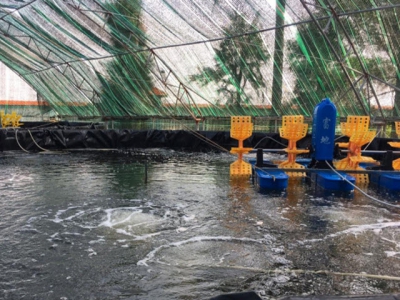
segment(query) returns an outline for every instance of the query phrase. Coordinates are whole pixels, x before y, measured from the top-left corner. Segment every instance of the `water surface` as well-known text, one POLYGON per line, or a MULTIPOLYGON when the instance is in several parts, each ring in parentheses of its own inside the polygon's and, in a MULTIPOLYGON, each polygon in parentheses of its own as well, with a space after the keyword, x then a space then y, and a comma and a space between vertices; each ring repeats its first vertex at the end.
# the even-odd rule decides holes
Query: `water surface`
MULTIPOLYGON (((265 299, 275 299, 286 295, 359 294, 395 293, 399 291, 399 282, 393 279, 367 277, 371 275, 400 276, 400 225, 399 210, 373 201, 357 190, 352 197, 337 197, 317 193, 304 182, 292 182, 286 192, 264 194, 256 192, 250 181, 234 182, 229 180, 229 165, 236 159, 228 154, 184 153, 153 149, 143 156, 114 153, 29 154, 17 152, 0 152, 0 261, 0 299, 206 299, 224 293, 254 290, 265 299)), ((388 195, 375 193, 374 189, 362 188, 365 192, 381 200, 389 200, 388 195)))

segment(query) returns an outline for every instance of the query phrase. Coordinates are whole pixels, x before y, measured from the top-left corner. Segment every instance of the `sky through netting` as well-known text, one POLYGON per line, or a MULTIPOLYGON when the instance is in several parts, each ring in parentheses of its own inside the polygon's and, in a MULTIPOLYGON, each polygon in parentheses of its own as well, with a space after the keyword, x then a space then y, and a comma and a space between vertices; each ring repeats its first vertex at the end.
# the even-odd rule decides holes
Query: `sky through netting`
POLYGON ((312 115, 313 107, 327 96, 334 102, 340 116, 355 115, 367 115, 379 119, 398 119, 400 112, 400 13, 400 1, 355 0, 147 0, 2 0, 0 4, 0 60, 17 73, 40 94, 41 98, 63 118, 119 120, 147 117, 184 117, 196 119, 237 115, 266 116, 275 117, 290 114, 312 115))

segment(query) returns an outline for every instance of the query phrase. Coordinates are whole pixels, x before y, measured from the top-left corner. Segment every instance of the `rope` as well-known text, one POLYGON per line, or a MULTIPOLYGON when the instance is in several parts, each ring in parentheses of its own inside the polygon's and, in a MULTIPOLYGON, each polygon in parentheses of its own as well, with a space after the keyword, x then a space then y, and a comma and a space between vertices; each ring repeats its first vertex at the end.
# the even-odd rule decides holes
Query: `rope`
POLYGON ((41 125, 31 127, 31 129, 34 129, 48 126, 49 125, 54 125, 60 122, 53 123, 55 122, 48 122, 46 123, 45 123, 41 125))
POLYGON ((340 177, 355 188, 356 189, 368 198, 379 203, 395 208, 400 208, 400 206, 398 205, 391 204, 384 201, 378 199, 368 194, 362 190, 354 184, 348 180, 341 174, 330 165, 328 161, 325 161, 326 163, 330 168, 333 171, 340 177))
POLYGON ((50 151, 48 150, 43 148, 39 145, 37 144, 33 136, 34 135, 32 135, 30 130, 27 130, 29 133, 35 145, 40 149, 44 151, 50 151))
POLYGON ((279 144, 284 147, 286 147, 288 146, 284 144, 271 137, 267 136, 263 138, 252 148, 256 148, 261 141, 263 141, 263 140, 268 138, 279 144))
POLYGON ((346 137, 346 135, 342 135, 338 137, 333 141, 336 141, 341 138, 346 137))
MULTIPOLYGON (((256 166, 253 167, 257 170, 259 170, 264 173, 272 177, 274 182, 276 179, 276 177, 270 173, 266 171, 266 170, 256 166)), ((282 172, 285 172, 281 169, 276 168, 278 169, 276 170, 282 170, 282 172)))
POLYGON ((400 281, 400 277, 395 276, 381 275, 361 273, 357 273, 337 272, 325 270, 320 270, 314 271, 298 269, 293 270, 289 269, 279 270, 281 269, 268 270, 256 268, 249 267, 235 266, 226 266, 210 265, 206 265, 206 267, 229 268, 242 270, 246 270, 264 273, 271 273, 284 274, 288 273, 305 274, 315 274, 319 275, 320 274, 329 275, 348 276, 361 277, 378 279, 387 280, 400 281))
POLYGON ((364 149, 366 150, 375 138, 379 135, 382 130, 381 128, 376 134, 372 140, 371 138, 371 141, 366 145, 364 149))
POLYGON ((18 130, 16 128, 15 133, 15 138, 17 143, 21 149, 27 153, 31 153, 29 151, 23 148, 20 144, 18 140, 17 134, 18 130))
POLYGON ((200 134, 196 131, 185 125, 184 123, 177 119, 171 116, 173 120, 174 120, 179 123, 181 123, 181 126, 198 138, 203 141, 216 148, 222 151, 222 152, 226 152, 230 153, 230 151, 223 147, 219 145, 213 141, 200 134))

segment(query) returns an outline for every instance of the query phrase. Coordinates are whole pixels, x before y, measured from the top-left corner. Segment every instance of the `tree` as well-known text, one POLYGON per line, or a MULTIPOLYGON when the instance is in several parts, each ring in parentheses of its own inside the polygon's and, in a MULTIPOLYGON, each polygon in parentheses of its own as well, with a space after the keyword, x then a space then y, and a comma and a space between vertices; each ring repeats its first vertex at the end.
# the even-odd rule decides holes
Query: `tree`
MULTIPOLYGON (((296 75, 294 92, 296 97, 293 101, 303 109, 303 113, 310 116, 318 100, 328 96, 334 96, 327 91, 328 85, 327 78, 331 78, 329 81, 331 90, 338 88, 344 83, 341 80, 341 71, 331 65, 332 52, 327 45, 317 27, 312 23, 307 23, 298 27, 297 38, 293 41, 289 42, 290 55, 289 55, 291 67, 296 75), (332 75, 335 75, 335 80, 332 80, 332 75)), ((337 36, 333 30, 326 33, 332 44, 337 45, 337 36)), ((335 51, 341 50, 336 47, 335 51)))
POLYGON ((286 0, 277 0, 276 3, 275 37, 274 58, 273 72, 272 93, 272 105, 276 112, 279 116, 279 108, 282 102, 282 88, 283 68, 284 46, 284 28, 282 28, 285 22, 285 14, 286 0))
POLYGON ((220 43, 219 48, 215 49, 215 63, 214 67, 206 67, 201 70, 200 74, 192 75, 190 80, 198 80, 202 85, 206 85, 214 81, 219 87, 216 91, 226 99, 226 104, 239 106, 244 103, 249 103, 252 97, 244 91, 248 84, 255 90, 258 96, 260 96, 260 90, 267 88, 261 72, 262 65, 266 63, 269 58, 262 39, 259 33, 250 33, 256 30, 255 22, 252 24, 248 23, 241 15, 235 13, 230 16, 231 23, 228 27, 224 28, 226 38, 220 43))
MULTIPOLYGON (((398 34, 400 29, 398 19, 400 12, 400 7, 393 7, 393 1, 359 0, 355 0, 356 5, 361 8, 381 7, 382 9, 374 11, 368 12, 362 15, 355 15, 353 18, 356 23, 362 22, 365 23, 366 30, 373 44, 378 47, 378 49, 385 52, 390 62, 390 67, 385 68, 386 72, 385 77, 389 79, 388 82, 396 87, 394 99, 394 108, 393 112, 395 116, 400 117, 400 41, 398 38, 398 34)), ((339 0, 339 5, 344 5, 349 4, 344 0, 339 0)))
MULTIPOLYGON (((388 74, 394 69, 385 57, 379 57, 380 61, 377 64, 377 59, 371 55, 363 55, 359 50, 356 54, 350 45, 357 45, 359 49, 368 49, 372 52, 374 47, 371 43, 371 34, 367 37, 365 32, 360 28, 360 24, 364 24, 366 20, 360 20, 367 15, 363 14, 350 14, 344 18, 338 20, 333 17, 319 22, 320 28, 314 23, 307 23, 299 26, 296 40, 289 43, 290 53, 290 61, 292 69, 296 74, 295 92, 297 97, 293 101, 303 107, 305 114, 312 115, 313 107, 323 98, 328 97, 335 98, 336 102, 340 102, 340 106, 349 113, 371 111, 368 94, 372 91, 369 78, 365 73, 382 77, 382 70, 388 74), (354 91, 358 92, 358 98, 354 91), (362 101, 356 101, 361 97, 362 101), (351 35, 348 33, 358 33, 351 35), (339 55, 339 59, 335 54, 339 55)), ((330 8, 322 5, 314 7, 312 12, 315 19, 332 15, 330 8)), ((354 1, 365 2, 364 0, 355 0, 350 4, 345 0, 336 0, 336 9, 341 8, 340 12, 347 11, 354 11, 354 1)), ((367 22, 370 29, 377 23, 367 22)))
POLYGON ((108 17, 108 23, 112 36, 112 51, 115 55, 112 61, 107 64, 107 77, 99 76, 103 86, 101 106, 104 114, 112 116, 128 116, 146 114, 151 114, 149 107, 157 108, 161 106, 160 100, 152 91, 153 85, 150 73, 151 66, 148 61, 148 52, 136 52, 146 48, 146 38, 141 20, 141 0, 120 0, 116 2, 108 4, 107 10, 111 12, 108 17))

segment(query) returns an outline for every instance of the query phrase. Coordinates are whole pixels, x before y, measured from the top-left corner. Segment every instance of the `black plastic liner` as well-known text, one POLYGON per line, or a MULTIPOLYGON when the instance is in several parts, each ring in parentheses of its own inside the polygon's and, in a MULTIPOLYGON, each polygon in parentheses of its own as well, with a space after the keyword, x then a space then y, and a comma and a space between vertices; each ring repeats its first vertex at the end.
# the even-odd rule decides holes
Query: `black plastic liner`
MULTIPOLYGON (((148 148, 165 148, 196 152, 219 152, 230 149, 238 146, 238 141, 230 137, 230 132, 218 131, 196 131, 196 132, 181 130, 115 130, 93 129, 89 128, 81 129, 38 128, 34 129, 20 128, 2 128, 0 131, 0 150, 6 151, 15 150, 40 151, 45 150, 88 149, 125 149, 148 148)), ((244 141, 244 147, 271 149, 281 149, 286 147, 288 141, 280 138, 279 133, 265 133, 255 132, 252 136, 244 141)), ((388 145, 387 141, 391 141, 394 139, 380 138, 375 138, 372 143, 368 146, 368 150, 396 150, 388 145)), ((307 149, 311 143, 311 135, 307 135, 306 137, 297 142, 298 149, 307 149)), ((336 141, 346 141, 346 138, 342 138, 336 141)))
MULTIPOLYGON (((222 151, 221 147, 228 150, 232 147, 237 147, 238 142, 230 137, 230 132, 212 131, 200 131, 194 132, 182 130, 114 130, 92 129, 55 129, 53 128, 31 129, 19 128, 21 129, 8 128, 6 129, 0 129, 0 149, 5 150, 15 150, 42 151, 38 146, 48 150, 79 149, 120 149, 143 148, 166 148, 183 150, 204 152, 213 151, 217 152, 222 151)), ((257 143, 259 147, 268 148, 284 148, 280 143, 285 144, 286 140, 281 140, 279 134, 274 134, 254 133, 252 137, 244 141, 244 147, 254 147, 257 143)))

